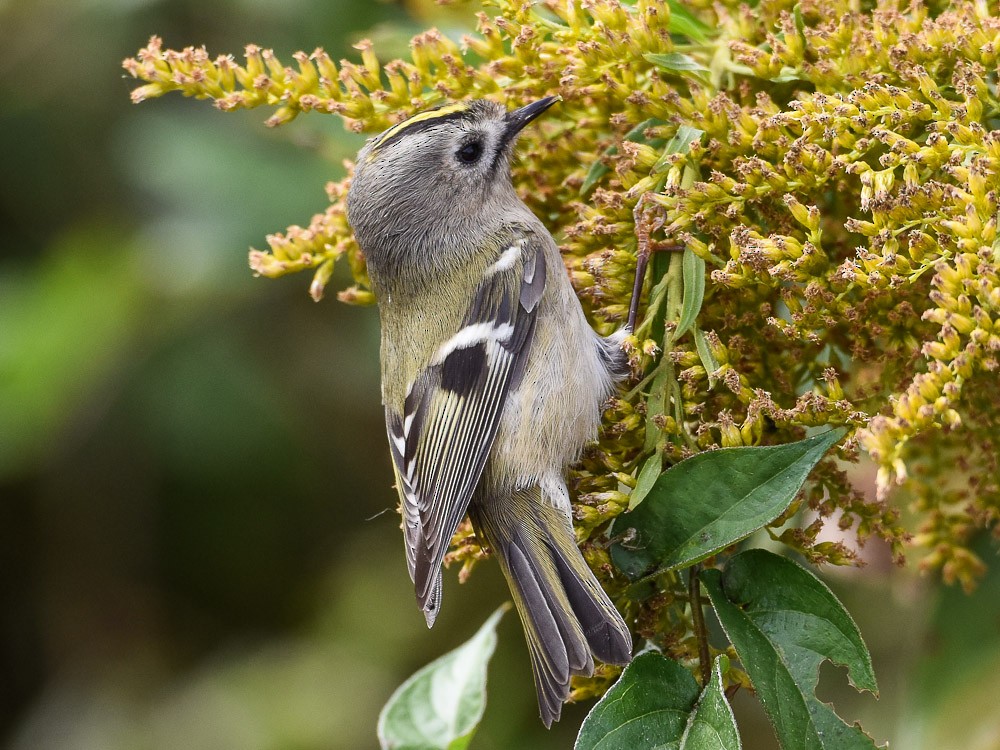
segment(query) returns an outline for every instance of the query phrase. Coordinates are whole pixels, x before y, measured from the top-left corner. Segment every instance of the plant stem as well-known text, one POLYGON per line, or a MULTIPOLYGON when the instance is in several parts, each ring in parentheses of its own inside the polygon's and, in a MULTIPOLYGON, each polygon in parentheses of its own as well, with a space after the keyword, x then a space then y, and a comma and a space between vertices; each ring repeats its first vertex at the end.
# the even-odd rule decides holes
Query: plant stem
POLYGON ((701 564, 696 564, 689 570, 689 578, 688 595, 691 606, 692 624, 698 640, 699 665, 702 687, 707 686, 711 678, 711 670, 710 655, 707 632, 702 608, 699 575, 701 568, 701 564))

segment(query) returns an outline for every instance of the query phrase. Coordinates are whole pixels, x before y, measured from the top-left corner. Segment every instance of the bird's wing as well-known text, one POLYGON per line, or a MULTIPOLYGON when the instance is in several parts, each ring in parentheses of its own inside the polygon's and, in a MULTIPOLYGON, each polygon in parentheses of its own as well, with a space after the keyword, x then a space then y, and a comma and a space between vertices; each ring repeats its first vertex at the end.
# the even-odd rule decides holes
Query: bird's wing
POLYGON ((545 262, 539 241, 523 236, 501 251, 476 291, 461 327, 439 347, 408 389, 401 414, 387 407, 387 426, 402 508, 407 560, 418 601, 431 625, 436 614, 440 592, 440 569, 450 541, 465 512, 479 480, 498 429, 507 395, 523 371, 545 282, 545 262))

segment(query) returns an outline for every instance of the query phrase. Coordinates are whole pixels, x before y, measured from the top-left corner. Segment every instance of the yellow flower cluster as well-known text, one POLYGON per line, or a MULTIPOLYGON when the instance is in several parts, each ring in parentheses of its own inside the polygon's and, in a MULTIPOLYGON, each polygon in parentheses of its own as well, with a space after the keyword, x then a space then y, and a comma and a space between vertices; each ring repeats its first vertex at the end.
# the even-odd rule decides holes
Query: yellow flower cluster
MULTIPOLYGON (((652 460, 667 465, 700 450, 794 440, 815 426, 848 425, 857 430, 841 457, 851 460, 860 445, 879 467, 877 499, 856 492, 833 460, 823 462, 793 511, 809 510, 809 524, 779 532, 781 540, 818 562, 850 563, 855 553, 844 545, 816 542, 824 519, 888 540, 898 556, 907 535, 886 499, 890 487, 904 482, 923 524, 914 539, 929 550, 925 563, 968 585, 982 566, 966 546, 976 529, 998 527, 1000 495, 996 456, 1000 450, 1000 239, 996 236, 1000 181, 1000 100, 996 91, 1000 22, 993 3, 959 0, 943 9, 879 0, 874 11, 860 11, 852 0, 762 0, 753 7, 735 0, 681 3, 655 0, 497 0, 495 15, 478 14, 477 33, 456 42, 433 29, 412 39, 409 60, 380 63, 368 41, 356 45, 361 62, 333 62, 323 50, 298 54, 288 67, 267 50, 248 46, 242 66, 226 55, 212 59, 204 49, 164 50, 156 37, 124 68, 144 83, 132 93, 136 102, 172 91, 211 100, 221 109, 274 106, 268 125, 279 125, 306 111, 335 112, 355 131, 373 132, 445 100, 489 96, 513 106, 556 92, 565 100, 525 135, 513 174, 519 192, 559 238, 569 274, 598 330, 610 333, 625 322, 638 254, 654 250, 643 293, 647 314, 626 344, 640 381, 608 405, 601 441, 588 450, 572 478, 580 542, 626 508, 641 466, 652 460), (694 274, 704 283, 695 318, 678 328, 691 303, 694 274), (963 456, 960 479, 949 456, 963 444, 976 447, 963 456)), ((251 252, 251 267, 266 277, 312 268, 312 295, 319 299, 338 258, 346 258, 358 283, 339 297, 358 304, 374 301, 343 211, 349 178, 328 186, 331 207, 309 224, 268 238, 269 250, 251 252)), ((470 566, 482 554, 468 533, 457 540, 452 557, 470 566)))

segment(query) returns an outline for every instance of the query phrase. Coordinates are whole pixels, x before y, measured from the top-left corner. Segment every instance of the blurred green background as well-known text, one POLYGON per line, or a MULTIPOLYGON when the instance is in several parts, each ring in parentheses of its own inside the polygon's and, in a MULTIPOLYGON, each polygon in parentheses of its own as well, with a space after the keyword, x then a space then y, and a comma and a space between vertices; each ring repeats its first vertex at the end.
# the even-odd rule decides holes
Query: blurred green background
MULTIPOLYGON (((394 688, 411 672, 470 636, 507 593, 494 565, 483 565, 464 588, 447 575, 445 607, 434 631, 426 631, 406 575, 378 395, 376 312, 308 298, 305 275, 272 282, 251 277, 246 250, 293 223, 303 224, 326 204, 322 188, 360 144, 334 117, 308 116, 275 131, 262 127, 267 111, 220 114, 205 103, 170 97, 133 107, 120 63, 157 32, 169 47, 206 44, 212 54, 241 51, 248 41, 274 48, 280 57, 322 45, 337 59, 362 37, 374 37, 383 55, 402 54, 410 34, 434 23, 458 35, 472 24, 472 10, 348 0, 225 0, 209 4, 196 0, 0 0, 0 651, 0 742, 15 750, 266 750, 374 748, 376 715, 394 688)), ((877 551, 868 570, 832 579, 872 647, 884 698, 879 702, 846 689, 843 670, 825 668, 821 694, 896 748, 1000 749, 1000 714, 987 677, 1000 667, 1000 580, 995 573, 972 598, 884 565, 877 551)), ((573 706, 550 733, 541 728, 519 624, 510 614, 501 625, 499 650, 490 671, 490 699, 476 748, 568 748, 588 706, 573 706)), ((759 707, 744 695, 736 703, 747 749, 774 747, 759 707)))

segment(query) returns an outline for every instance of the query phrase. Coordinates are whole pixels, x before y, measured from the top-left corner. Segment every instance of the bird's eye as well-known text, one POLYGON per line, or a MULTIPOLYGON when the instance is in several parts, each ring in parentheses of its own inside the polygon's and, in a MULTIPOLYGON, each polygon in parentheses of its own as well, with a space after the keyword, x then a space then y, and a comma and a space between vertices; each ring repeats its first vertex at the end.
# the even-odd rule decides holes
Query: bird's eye
POLYGON ((478 161, 482 154, 482 144, 478 141, 470 141, 461 146, 456 152, 456 156, 460 162, 471 165, 478 161))

